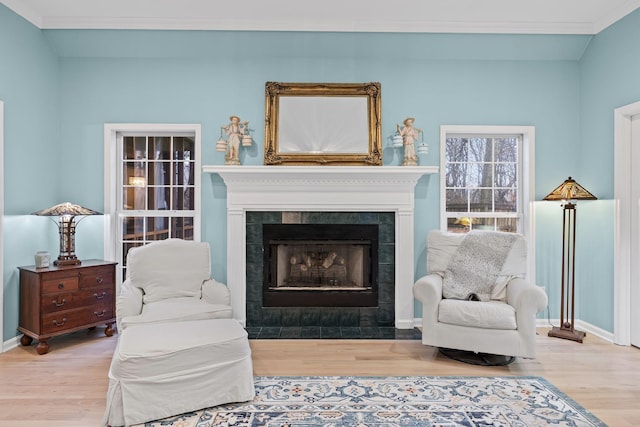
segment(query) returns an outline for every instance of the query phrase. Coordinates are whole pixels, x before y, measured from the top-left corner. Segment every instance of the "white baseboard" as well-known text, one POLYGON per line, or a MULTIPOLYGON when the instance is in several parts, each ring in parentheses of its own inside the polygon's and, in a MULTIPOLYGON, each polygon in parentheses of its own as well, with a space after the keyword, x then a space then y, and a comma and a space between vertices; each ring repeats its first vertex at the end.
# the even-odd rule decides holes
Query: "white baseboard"
MULTIPOLYGON (((612 343, 614 342, 614 334, 610 332, 604 330, 589 323, 580 320, 576 320, 576 329, 583 331, 612 343)), ((536 327, 543 328, 550 328, 553 326, 559 325, 560 322, 559 319, 555 319, 537 318, 536 321, 536 327)), ((420 328, 422 325, 422 318, 414 318, 414 326, 420 328)))
MULTIPOLYGON (((613 333, 604 330, 587 322, 582 321, 578 319, 575 322, 575 328, 578 330, 583 331, 587 333, 587 335, 591 334, 607 341, 613 343, 614 339, 613 333)), ((550 328, 553 326, 557 326, 561 323, 559 319, 546 319, 538 318, 536 324, 537 327, 546 327, 550 328)))
POLYGON ((17 347, 20 343, 21 335, 18 335, 8 340, 3 342, 1 352, 5 352, 17 347))

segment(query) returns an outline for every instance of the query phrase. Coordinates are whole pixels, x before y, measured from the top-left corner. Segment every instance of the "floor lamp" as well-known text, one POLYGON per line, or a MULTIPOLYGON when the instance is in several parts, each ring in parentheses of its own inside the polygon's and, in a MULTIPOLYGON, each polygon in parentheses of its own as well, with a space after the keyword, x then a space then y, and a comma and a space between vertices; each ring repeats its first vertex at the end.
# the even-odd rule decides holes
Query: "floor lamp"
POLYGON ((543 200, 552 201, 562 201, 563 215, 562 260, 560 327, 554 327, 548 332, 548 336, 571 340, 582 343, 586 333, 575 330, 574 325, 575 318, 574 314, 575 300, 575 254, 576 232, 576 205, 573 201, 582 200, 594 200, 598 199, 570 177, 559 186, 546 196, 543 200))

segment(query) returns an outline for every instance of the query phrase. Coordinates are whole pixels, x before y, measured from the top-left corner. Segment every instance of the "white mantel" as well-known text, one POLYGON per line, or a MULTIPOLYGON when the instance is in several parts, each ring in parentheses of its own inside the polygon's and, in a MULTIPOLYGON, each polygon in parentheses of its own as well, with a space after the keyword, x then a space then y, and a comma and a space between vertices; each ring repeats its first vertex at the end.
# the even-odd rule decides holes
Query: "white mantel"
POLYGON ((230 290, 234 316, 245 325, 246 317, 246 211, 316 211, 375 212, 390 211, 395 212, 395 327, 402 329, 414 328, 414 301, 412 293, 414 273, 414 192, 417 181, 424 175, 438 173, 439 167, 367 166, 245 166, 205 165, 202 172, 219 174, 227 186, 227 283, 230 290))

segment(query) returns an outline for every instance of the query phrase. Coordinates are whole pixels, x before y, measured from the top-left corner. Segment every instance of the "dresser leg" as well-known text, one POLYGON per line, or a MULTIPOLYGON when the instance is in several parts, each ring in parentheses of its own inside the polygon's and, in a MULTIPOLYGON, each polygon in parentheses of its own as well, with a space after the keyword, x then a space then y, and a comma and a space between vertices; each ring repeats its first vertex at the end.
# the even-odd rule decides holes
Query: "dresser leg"
POLYGON ((43 355, 49 352, 49 345, 47 341, 48 340, 40 340, 36 348, 36 350, 39 355, 43 355))
POLYGON ((33 338, 25 334, 21 337, 20 342, 22 346, 28 346, 32 344, 33 338))
POLYGON ((114 335, 113 323, 108 323, 106 328, 105 331, 105 335, 108 337, 110 337, 114 335))

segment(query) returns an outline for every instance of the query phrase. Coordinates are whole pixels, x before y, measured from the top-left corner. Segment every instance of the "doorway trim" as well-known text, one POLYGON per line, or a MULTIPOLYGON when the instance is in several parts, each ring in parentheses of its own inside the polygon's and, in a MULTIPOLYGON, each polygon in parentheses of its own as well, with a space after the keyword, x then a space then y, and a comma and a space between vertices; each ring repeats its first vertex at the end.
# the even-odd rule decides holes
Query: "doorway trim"
MULTIPOLYGON (((0 273, 4 279, 4 254, 3 250, 4 246, 4 236, 3 232, 4 214, 4 102, 0 99, 0 273)), ((4 292, 4 280, 2 280, 3 285, 0 294, 0 353, 4 352, 4 326, 3 322, 4 316, 3 306, 4 292)))
POLYGON ((630 345, 631 341, 631 236, 631 177, 632 117, 640 113, 640 101, 614 109, 614 208, 615 212, 614 237, 614 343, 621 345, 630 345))

